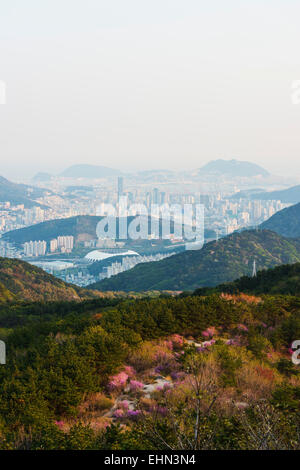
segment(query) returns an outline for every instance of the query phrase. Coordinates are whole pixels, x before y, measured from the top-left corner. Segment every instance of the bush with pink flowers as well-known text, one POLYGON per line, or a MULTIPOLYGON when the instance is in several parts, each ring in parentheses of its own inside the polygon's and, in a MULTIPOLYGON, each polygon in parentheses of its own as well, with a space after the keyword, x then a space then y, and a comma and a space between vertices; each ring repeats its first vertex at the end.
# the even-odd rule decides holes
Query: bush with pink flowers
POLYGON ((136 380, 131 380, 129 384, 130 390, 132 392, 138 392, 143 390, 144 386, 145 385, 141 382, 136 380))
POLYGON ((124 418, 125 414, 125 411, 122 409, 116 409, 113 414, 113 417, 120 419, 120 418, 124 418))
POLYGON ((206 338, 211 338, 217 334, 217 329, 214 327, 208 327, 206 330, 202 331, 202 336, 206 338))
POLYGON ((170 337, 170 341, 172 342, 174 350, 175 349, 181 349, 184 345, 184 340, 183 336, 177 335, 179 334, 175 334, 170 337))
POLYGON ((123 369, 123 373, 124 371, 130 379, 131 378, 135 376, 136 375, 136 371, 135 370, 132 366, 128 365, 125 365, 123 369))
POLYGON ((125 372, 121 372, 111 377, 110 378, 108 385, 109 390, 114 391, 119 391, 123 389, 125 387, 128 380, 128 376, 125 372))

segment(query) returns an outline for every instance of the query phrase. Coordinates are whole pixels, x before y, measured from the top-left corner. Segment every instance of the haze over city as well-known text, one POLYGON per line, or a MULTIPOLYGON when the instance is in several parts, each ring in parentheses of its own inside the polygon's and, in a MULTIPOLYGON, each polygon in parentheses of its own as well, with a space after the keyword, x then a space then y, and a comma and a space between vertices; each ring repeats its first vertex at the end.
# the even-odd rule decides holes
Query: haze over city
POLYGON ((58 173, 68 166, 77 163, 99 164, 126 170, 165 168, 175 169, 198 168, 209 161, 219 158, 245 160, 264 165, 272 174, 300 175, 299 139, 300 107, 292 104, 291 95, 292 82, 300 78, 300 67, 298 62, 300 35, 299 29, 300 3, 290 0, 240 2, 236 0, 225 1, 169 0, 146 2, 135 0, 88 1, 54 0, 45 2, 12 0, 1 5, 0 32, 0 79, 7 83, 7 104, 0 106, 0 150, 3 175, 9 177, 32 176, 39 171, 58 173))

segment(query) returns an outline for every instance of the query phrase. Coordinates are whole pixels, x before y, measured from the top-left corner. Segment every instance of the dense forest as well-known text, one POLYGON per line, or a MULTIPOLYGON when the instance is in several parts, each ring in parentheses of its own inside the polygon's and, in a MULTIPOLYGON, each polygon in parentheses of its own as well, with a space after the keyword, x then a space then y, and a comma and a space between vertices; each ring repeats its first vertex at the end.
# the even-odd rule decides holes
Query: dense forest
POLYGON ((96 291, 92 291, 80 288, 77 286, 68 284, 37 267, 20 260, 5 258, 0 258, 0 303, 4 301, 31 301, 78 300, 82 300, 88 298, 95 298, 103 295, 96 291))
POLYGON ((280 449, 298 449, 300 379, 298 367, 291 362, 291 342, 300 337, 300 299, 295 297, 259 297, 243 295, 215 294, 208 296, 187 296, 137 300, 93 299, 80 302, 66 302, 2 304, 0 308, 0 338, 7 343, 7 364, 0 366, 0 449, 280 449))
MULTIPOLYGON (((261 224, 260 228, 266 230, 271 230, 283 236, 293 238, 300 237, 300 203, 297 204, 282 210, 276 213, 270 218, 261 224)), ((297 192, 299 195, 300 186, 297 186, 297 192)), ((300 197, 297 200, 299 203, 300 197)))
POLYGON ((236 293, 240 292, 254 294, 276 294, 300 296, 300 263, 294 263, 296 264, 278 266, 271 269, 259 271, 256 276, 252 277, 246 276, 229 283, 222 284, 213 288, 199 288, 193 293, 196 295, 206 295, 219 292, 232 293, 236 293))

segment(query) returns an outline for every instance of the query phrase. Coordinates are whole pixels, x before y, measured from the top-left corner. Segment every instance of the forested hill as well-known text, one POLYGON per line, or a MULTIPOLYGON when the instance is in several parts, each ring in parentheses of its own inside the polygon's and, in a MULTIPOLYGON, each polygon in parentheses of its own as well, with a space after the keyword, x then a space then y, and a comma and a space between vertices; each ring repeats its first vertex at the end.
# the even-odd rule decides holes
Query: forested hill
POLYGON ((248 294, 262 294, 287 295, 300 296, 300 263, 294 263, 296 264, 278 266, 271 269, 259 271, 255 277, 250 277, 246 276, 226 284, 222 284, 214 288, 204 288, 198 289, 193 293, 196 295, 206 295, 219 292, 232 293, 242 292, 248 294))
POLYGON ((233 199, 238 199, 246 197, 246 198, 250 197, 250 199, 257 200, 279 200, 284 203, 300 203, 300 185, 299 185, 286 189, 273 191, 269 192, 270 191, 258 192, 253 192, 252 191, 250 195, 247 191, 241 191, 232 196, 233 199))
POLYGON ((101 293, 88 291, 66 283, 45 272, 41 269, 19 260, 4 258, 0 258, 0 302, 13 301, 67 301, 80 300, 86 298, 91 298, 99 297, 101 293))
POLYGON ((232 234, 218 241, 213 241, 207 244, 200 250, 184 252, 158 262, 137 265, 135 268, 90 286, 91 289, 98 289, 104 291, 114 291, 118 290, 127 291, 162 290, 192 290, 206 286, 215 286, 222 283, 232 281, 242 276, 251 275, 253 262, 255 258, 258 270, 270 268, 282 264, 292 264, 300 261, 300 239, 288 239, 270 231, 258 231, 252 230, 232 234))
POLYGON ((1 176, 0 177, 0 202, 9 202, 13 205, 22 204, 27 208, 30 208, 34 206, 42 206, 36 199, 40 198, 51 191, 25 185, 21 184, 14 183, 1 176))
MULTIPOLYGON (((97 216, 81 215, 68 218, 51 220, 5 233, 2 238, 7 241, 17 245, 21 245, 28 241, 33 240, 33 241, 44 240, 48 242, 52 239, 62 235, 74 235, 75 243, 89 239, 94 239, 97 237, 96 230, 97 224, 105 217, 101 216, 97 216)), ((116 236, 119 240, 119 223, 121 219, 117 218, 116 223, 116 236)), ((128 227, 135 218, 135 216, 129 216, 127 219, 128 227)), ((148 220, 148 232, 151 233, 151 218, 149 215, 148 220)), ((170 227, 171 233, 174 233, 174 223, 172 220, 170 227)), ((162 231, 162 222, 160 218, 159 226, 160 228, 160 234, 162 231)), ((212 231, 206 231, 206 236, 212 236, 212 231)))
POLYGON ((260 228, 264 229, 271 230, 277 233, 286 237, 291 237, 293 238, 300 237, 300 203, 289 207, 280 211, 275 214, 269 219, 261 224, 260 228))
POLYGON ((48 242, 52 239, 62 235, 73 235, 76 240, 85 234, 96 237, 96 228, 97 224, 101 218, 94 216, 77 216, 68 218, 52 220, 8 232, 3 235, 3 239, 21 246, 25 242, 32 240, 44 240, 48 242))

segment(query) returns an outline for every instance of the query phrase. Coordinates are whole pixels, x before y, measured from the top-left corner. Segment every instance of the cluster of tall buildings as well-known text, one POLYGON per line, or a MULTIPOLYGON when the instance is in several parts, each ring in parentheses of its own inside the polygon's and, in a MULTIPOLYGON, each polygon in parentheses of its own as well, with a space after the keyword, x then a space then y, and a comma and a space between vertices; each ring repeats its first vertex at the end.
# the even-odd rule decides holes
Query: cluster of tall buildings
POLYGON ((74 245, 74 237, 72 236, 60 236, 55 239, 50 240, 50 253, 55 253, 59 251, 59 252, 64 253, 70 253, 73 251, 74 245))
POLYGON ((47 252, 54 253, 71 253, 74 247, 74 236, 60 236, 55 239, 51 240, 49 246, 49 251, 48 248, 47 241, 43 240, 35 241, 31 241, 24 243, 23 250, 25 257, 37 257, 46 255, 47 252))
POLYGON ((45 241, 29 241, 24 244, 24 254, 27 258, 32 256, 36 257, 45 255, 47 250, 47 242, 45 241))
POLYGON ((162 254, 160 253, 155 255, 143 256, 134 256, 124 257, 121 262, 114 262, 109 266, 105 267, 99 277, 100 280, 113 276, 126 271, 132 268, 138 264, 156 261, 159 261, 170 256, 174 255, 176 253, 166 253, 162 254))

